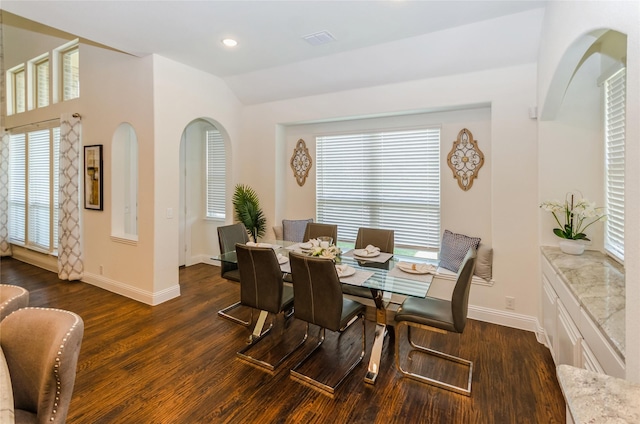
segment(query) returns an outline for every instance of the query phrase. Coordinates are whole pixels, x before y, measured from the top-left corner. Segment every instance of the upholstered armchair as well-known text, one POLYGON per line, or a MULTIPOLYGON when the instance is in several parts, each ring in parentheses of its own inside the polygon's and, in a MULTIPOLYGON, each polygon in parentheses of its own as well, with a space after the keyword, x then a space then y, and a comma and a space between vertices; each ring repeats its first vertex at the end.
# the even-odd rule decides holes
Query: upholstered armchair
POLYGON ((65 423, 75 382, 77 363, 84 331, 84 323, 80 316, 72 312, 57 309, 28 307, 19 309, 8 316, 0 323, 0 345, 5 358, 11 381, 14 403, 15 423, 60 424, 65 423))
POLYGON ((29 302, 29 292, 25 289, 21 287, 13 285, 0 284, 0 321, 17 309, 27 307, 29 302))

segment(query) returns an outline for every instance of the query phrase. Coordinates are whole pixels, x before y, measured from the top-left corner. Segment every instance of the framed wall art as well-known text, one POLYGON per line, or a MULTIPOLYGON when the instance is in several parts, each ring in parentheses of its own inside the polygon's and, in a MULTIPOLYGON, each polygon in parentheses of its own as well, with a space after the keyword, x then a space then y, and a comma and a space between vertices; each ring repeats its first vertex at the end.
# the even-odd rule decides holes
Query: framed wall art
POLYGON ((103 211, 103 174, 102 145, 84 146, 84 204, 85 209, 98 210, 103 211))

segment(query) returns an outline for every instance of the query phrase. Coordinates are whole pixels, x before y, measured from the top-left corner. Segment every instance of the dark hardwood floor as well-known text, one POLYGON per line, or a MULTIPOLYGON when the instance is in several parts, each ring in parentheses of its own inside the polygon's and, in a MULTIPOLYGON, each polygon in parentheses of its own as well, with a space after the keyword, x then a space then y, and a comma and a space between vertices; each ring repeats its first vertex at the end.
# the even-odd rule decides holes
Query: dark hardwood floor
MULTIPOLYGON (((76 383, 67 422, 71 424, 100 423, 454 423, 565 423, 565 406, 549 351, 529 332, 471 320, 462 335, 448 334, 421 335, 420 342, 474 361, 472 396, 466 397, 403 378, 395 371, 393 339, 385 341, 379 378, 374 387, 363 382, 373 339, 374 322, 367 322, 367 356, 331 398, 290 379, 289 370, 313 344, 313 339, 273 373, 263 371, 237 358, 235 353, 245 345, 249 330, 218 317, 216 311, 239 299, 239 285, 221 279, 217 267, 202 264, 179 270, 182 296, 157 306, 151 307, 87 284, 63 282, 54 274, 10 258, 2 258, 0 265, 0 282, 24 287, 30 291, 30 305, 66 309, 78 313, 85 321, 85 332, 78 364, 76 383)), ((358 348, 361 327, 351 328, 340 339, 330 334, 323 356, 306 368, 329 375, 337 367, 336 362, 350 361, 358 348)), ((275 346, 271 353, 302 337, 304 326, 295 319, 286 323, 282 319, 264 342, 275 346), (276 338, 284 325, 285 342, 276 338)), ((457 371, 416 358, 417 365, 454 378, 457 371)))

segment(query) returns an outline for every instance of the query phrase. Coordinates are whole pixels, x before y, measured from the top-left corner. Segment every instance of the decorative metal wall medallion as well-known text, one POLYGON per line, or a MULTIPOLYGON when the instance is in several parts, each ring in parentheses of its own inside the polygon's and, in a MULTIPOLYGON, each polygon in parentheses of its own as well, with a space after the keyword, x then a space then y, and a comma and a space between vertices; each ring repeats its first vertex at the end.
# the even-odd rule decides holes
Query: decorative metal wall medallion
POLYGON ((484 155, 477 146, 477 141, 473 139, 472 133, 465 128, 459 132, 457 140, 453 142, 453 147, 447 158, 448 165, 452 169, 454 176, 458 181, 460 188, 465 191, 469 190, 472 186, 474 178, 477 178, 478 171, 484 163, 484 155))
POLYGON ((305 182, 312 164, 312 160, 304 140, 300 139, 297 143, 290 161, 290 164, 297 182, 299 186, 303 186, 305 182))

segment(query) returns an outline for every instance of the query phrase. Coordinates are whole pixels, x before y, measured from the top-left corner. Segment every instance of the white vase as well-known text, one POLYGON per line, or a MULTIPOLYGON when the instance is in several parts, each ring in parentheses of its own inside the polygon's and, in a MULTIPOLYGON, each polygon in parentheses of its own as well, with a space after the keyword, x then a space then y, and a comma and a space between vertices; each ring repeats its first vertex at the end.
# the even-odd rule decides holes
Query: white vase
POLYGON ((573 255, 582 255, 585 249, 585 244, 579 240, 574 240, 567 239, 559 241, 559 246, 562 252, 573 255))

